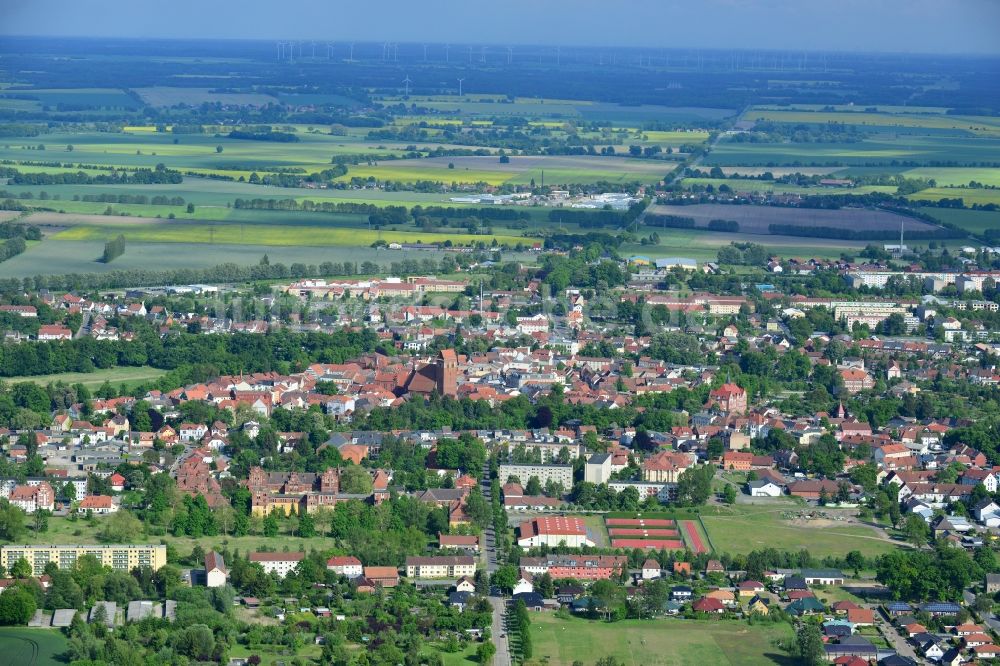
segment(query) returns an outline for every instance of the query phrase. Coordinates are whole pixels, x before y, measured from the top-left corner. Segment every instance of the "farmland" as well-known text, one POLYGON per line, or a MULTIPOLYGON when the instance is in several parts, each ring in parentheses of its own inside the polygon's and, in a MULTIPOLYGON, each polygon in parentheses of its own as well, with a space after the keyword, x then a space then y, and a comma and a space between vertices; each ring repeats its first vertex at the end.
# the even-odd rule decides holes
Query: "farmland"
POLYGON ((31 629, 20 627, 2 627, 0 631, 0 666, 53 666, 64 663, 60 657, 66 651, 67 645, 66 638, 59 631, 48 629, 31 629))
POLYGON ((898 230, 901 222, 905 222, 907 229, 932 231, 936 228, 931 224, 885 211, 855 208, 847 209, 798 209, 745 205, 700 204, 687 206, 655 205, 650 208, 650 215, 666 215, 693 218, 697 226, 706 228, 709 221, 714 219, 733 220, 739 223, 739 232, 750 234, 769 234, 769 224, 787 224, 802 227, 840 227, 848 229, 883 230, 898 230))
POLYGON ((529 664, 568 665, 579 659, 591 663, 602 656, 615 655, 628 666, 699 666, 703 664, 758 666, 781 664, 787 657, 778 644, 792 639, 792 629, 786 624, 750 626, 732 621, 695 621, 671 619, 659 620, 626 620, 610 624, 597 621, 574 618, 562 618, 547 614, 532 614, 531 632, 535 656, 529 664))

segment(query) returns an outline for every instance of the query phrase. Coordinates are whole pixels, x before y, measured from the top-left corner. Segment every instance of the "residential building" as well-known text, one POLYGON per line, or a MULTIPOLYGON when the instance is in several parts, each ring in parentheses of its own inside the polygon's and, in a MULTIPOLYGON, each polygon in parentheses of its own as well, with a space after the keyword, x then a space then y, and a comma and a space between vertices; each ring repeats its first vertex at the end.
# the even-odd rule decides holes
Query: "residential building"
POLYGON ((0 565, 7 571, 20 559, 26 559, 32 566, 34 575, 41 575, 49 561, 57 564, 60 569, 71 569, 75 567, 77 559, 84 555, 94 555, 102 565, 117 570, 129 571, 138 567, 149 567, 155 571, 166 564, 166 545, 105 544, 71 545, 60 545, 8 545, 0 547, 0 565))
POLYGON ((474 576, 476 568, 475 558, 471 556, 432 556, 428 557, 412 556, 406 558, 405 566, 407 578, 456 578, 462 576, 474 576))
POLYGON ((305 556, 305 552, 254 552, 249 554, 249 561, 261 565, 267 574, 273 573, 277 574, 279 578, 284 578, 289 572, 294 570, 305 556))

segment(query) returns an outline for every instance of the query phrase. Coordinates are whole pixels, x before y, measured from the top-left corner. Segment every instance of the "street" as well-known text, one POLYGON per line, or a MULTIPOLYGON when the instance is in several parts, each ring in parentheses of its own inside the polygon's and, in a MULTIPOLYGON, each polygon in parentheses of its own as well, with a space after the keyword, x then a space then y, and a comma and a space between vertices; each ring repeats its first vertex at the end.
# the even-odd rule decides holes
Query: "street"
MULTIPOLYGON (((505 599, 500 596, 495 596, 492 586, 489 599, 493 609, 492 630, 492 640, 497 649, 493 662, 495 666, 511 666, 511 661, 504 620, 506 605, 505 599)), ((483 547, 487 560, 487 573, 492 574, 497 568, 496 537, 493 526, 489 525, 484 531, 483 537, 484 541, 483 547)), ((481 485, 484 497, 488 502, 492 502, 490 477, 487 469, 481 480, 481 485)))

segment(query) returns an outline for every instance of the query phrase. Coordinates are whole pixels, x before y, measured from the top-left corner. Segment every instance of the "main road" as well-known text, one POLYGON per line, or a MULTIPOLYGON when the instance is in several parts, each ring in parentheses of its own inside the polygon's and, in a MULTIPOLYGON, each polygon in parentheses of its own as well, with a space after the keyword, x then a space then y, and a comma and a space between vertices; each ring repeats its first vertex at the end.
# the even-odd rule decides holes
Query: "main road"
MULTIPOLYGON (((493 609, 491 634, 496 650, 493 662, 494 666, 511 666, 511 660, 504 619, 506 607, 506 600, 496 592, 491 585, 489 600, 493 609)), ((486 571, 489 576, 497 569, 496 537, 493 525, 491 523, 483 532, 483 547, 486 557, 486 571)), ((491 485, 488 468, 483 474, 481 481, 482 492, 487 502, 492 506, 491 485)))

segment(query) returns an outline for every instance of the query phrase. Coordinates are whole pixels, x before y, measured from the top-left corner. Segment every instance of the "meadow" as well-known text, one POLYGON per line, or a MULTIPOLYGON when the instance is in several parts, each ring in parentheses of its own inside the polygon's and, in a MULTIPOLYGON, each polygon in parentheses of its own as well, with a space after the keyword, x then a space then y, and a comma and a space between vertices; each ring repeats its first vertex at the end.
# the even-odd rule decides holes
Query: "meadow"
POLYGON ((786 624, 749 626, 745 622, 671 619, 649 620, 626 620, 613 623, 577 618, 565 618, 546 613, 531 613, 531 634, 534 656, 527 664, 531 666, 546 664, 568 666, 578 660, 588 664, 604 656, 613 655, 627 666, 700 666, 707 664, 742 666, 771 666, 788 663, 789 658, 779 645, 793 640, 792 629, 786 624))
POLYGON ((7 377, 2 380, 8 383, 29 382, 44 386, 50 383, 64 383, 70 385, 79 383, 92 389, 98 388, 106 382, 114 386, 128 387, 149 382, 165 375, 166 371, 150 367, 117 367, 109 369, 98 370, 91 373, 66 373, 20 377, 7 377))
POLYGON ((1000 189, 963 188, 959 187, 937 187, 922 190, 907 197, 910 201, 937 201, 944 198, 951 199, 961 198, 966 206, 992 204, 1000 206, 1000 189))

